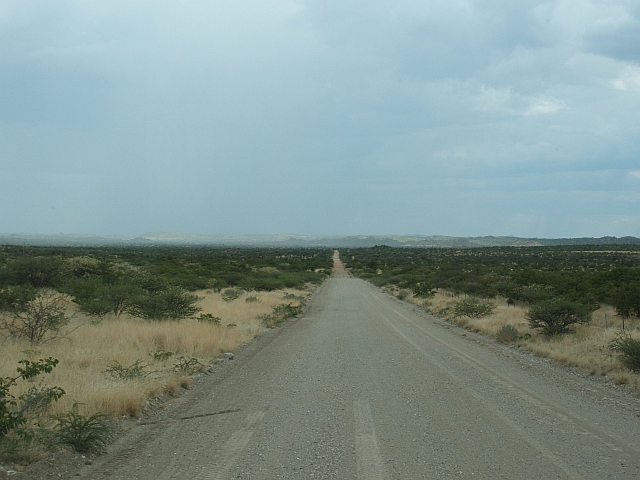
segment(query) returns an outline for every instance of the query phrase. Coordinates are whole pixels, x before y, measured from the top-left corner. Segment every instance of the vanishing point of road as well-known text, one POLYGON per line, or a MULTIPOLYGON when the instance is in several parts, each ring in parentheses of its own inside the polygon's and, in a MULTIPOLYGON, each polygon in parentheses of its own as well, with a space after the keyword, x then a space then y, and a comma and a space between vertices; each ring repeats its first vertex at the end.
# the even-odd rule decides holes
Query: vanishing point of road
POLYGON ((109 453, 81 472, 82 478, 147 479, 281 479, 325 478, 370 480, 459 478, 472 479, 640 479, 640 424, 638 399, 620 394, 585 375, 550 365, 544 360, 465 331, 391 297, 345 271, 336 253, 334 275, 317 290, 302 317, 267 333, 243 349, 214 374, 202 377, 197 386, 178 400, 155 420, 137 427, 111 447, 109 453))

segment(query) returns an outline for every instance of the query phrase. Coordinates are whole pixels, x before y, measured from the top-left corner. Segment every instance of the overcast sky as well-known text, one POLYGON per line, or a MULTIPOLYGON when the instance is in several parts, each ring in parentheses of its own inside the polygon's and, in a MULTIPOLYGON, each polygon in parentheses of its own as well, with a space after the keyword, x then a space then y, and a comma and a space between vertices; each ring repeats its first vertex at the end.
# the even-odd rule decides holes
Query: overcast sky
POLYGON ((530 237, 640 236, 640 0, 562 1, 495 0, 389 1, 366 0, 270 1, 48 1, 0 0, 0 233, 49 233, 138 234, 157 231, 214 234, 371 234, 510 235, 530 237))

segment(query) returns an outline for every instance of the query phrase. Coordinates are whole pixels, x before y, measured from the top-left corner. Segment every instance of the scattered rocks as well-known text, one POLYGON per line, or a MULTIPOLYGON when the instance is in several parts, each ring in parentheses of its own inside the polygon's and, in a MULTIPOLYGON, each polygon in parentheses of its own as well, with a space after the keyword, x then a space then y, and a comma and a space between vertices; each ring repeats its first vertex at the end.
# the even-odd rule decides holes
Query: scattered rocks
POLYGON ((235 355, 233 353, 229 352, 226 352, 222 354, 225 359, 233 360, 235 355))
POLYGON ((8 478, 11 476, 15 475, 17 472, 12 470, 7 470, 1 466, 0 467, 0 479, 3 479, 8 478))

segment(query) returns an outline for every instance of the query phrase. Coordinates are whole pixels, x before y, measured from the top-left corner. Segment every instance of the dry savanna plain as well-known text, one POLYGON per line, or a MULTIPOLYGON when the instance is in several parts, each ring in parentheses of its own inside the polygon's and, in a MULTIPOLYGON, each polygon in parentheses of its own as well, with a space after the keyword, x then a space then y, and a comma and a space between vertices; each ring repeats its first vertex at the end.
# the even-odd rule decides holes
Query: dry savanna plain
MULTIPOLYGON (((219 323, 201 322, 194 318, 156 322, 151 322, 125 314, 106 317, 99 322, 80 313, 72 302, 68 301, 67 312, 73 319, 65 328, 69 333, 54 341, 34 346, 25 341, 16 341, 6 337, 1 340, 2 356, 0 376, 7 377, 14 373, 19 360, 53 357, 59 360, 59 365, 46 377, 46 382, 63 388, 67 394, 51 405, 50 414, 68 411, 74 402, 80 402, 82 412, 90 415, 100 411, 116 417, 140 415, 147 399, 162 394, 174 394, 190 385, 192 375, 220 362, 224 353, 232 352, 265 330, 260 315, 268 315, 276 305, 289 304, 299 305, 311 291, 289 289, 284 291, 243 293, 233 300, 224 300, 221 293, 210 290, 196 291, 201 314, 209 314, 220 319, 219 323), (114 365, 126 368, 136 365, 129 376, 110 373, 114 365), (192 366, 185 365, 191 359, 192 366)), ((18 386, 13 393, 18 396, 26 392, 31 384, 25 383, 18 386)))
MULTIPOLYGON (((550 338, 529 327, 526 306, 495 297, 491 314, 478 318, 453 314, 454 305, 467 297, 440 288, 426 298, 391 285, 379 289, 351 276, 335 252, 333 276, 322 285, 266 291, 235 290, 233 298, 213 289, 196 290, 199 317, 153 322, 123 313, 95 320, 67 298, 66 311, 71 320, 58 340, 36 345, 3 336, 0 377, 11 377, 19 359, 57 358, 60 364, 42 380, 67 392, 46 411, 50 417, 77 408, 86 416, 105 413, 122 420, 118 440, 108 448, 80 455, 65 448, 52 457, 36 447, 9 465, 19 478, 259 478, 616 478, 640 477, 639 377, 608 353, 607 346, 619 333, 622 320, 613 307, 602 303, 589 324, 577 325, 575 333, 550 338), (287 323, 268 321, 282 304, 305 312, 287 323), (514 326, 516 338, 501 337, 505 325, 514 326), (538 360, 539 356, 554 361, 559 367, 538 360)), ((638 319, 626 318, 626 329, 632 337, 638 337, 638 319)), ((15 396, 29 393, 28 381, 12 391, 15 396)))
MULTIPOLYGON (((451 306, 467 296, 440 290, 429 300, 409 295, 403 299, 470 331, 480 333, 529 351, 565 366, 578 367, 589 373, 606 377, 614 383, 628 385, 636 394, 640 394, 640 376, 628 369, 614 356, 608 351, 607 346, 620 332, 624 320, 616 315, 615 309, 609 305, 602 305, 592 313, 592 320, 589 324, 575 326, 575 334, 549 338, 530 328, 527 318, 528 307, 520 305, 511 305, 503 298, 496 298, 491 301, 495 304, 495 309, 491 314, 481 318, 457 317, 451 314, 451 306), (513 326, 520 334, 520 338, 502 339, 499 332, 506 325, 513 326)), ((625 319, 625 330, 635 338, 640 337, 640 320, 637 318, 625 319)), ((397 296, 400 290, 396 288, 384 288, 389 294, 397 296)))

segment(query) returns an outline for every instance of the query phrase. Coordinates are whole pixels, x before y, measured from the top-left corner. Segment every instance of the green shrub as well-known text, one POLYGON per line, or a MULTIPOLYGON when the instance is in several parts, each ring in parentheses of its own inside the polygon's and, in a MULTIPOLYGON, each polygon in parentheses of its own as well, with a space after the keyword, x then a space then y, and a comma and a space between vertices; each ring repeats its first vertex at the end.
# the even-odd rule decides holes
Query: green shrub
POLYGON ((211 314, 200 314, 197 318, 198 321, 204 323, 208 323, 216 325, 220 325, 221 323, 221 318, 215 316, 211 314))
POLYGON ((135 300, 130 310, 134 316, 151 320, 162 320, 169 319, 174 320, 191 317, 201 309, 196 304, 198 298, 197 296, 186 292, 180 287, 173 286, 163 290, 151 294, 141 296, 135 300))
POLYGON ((152 352, 151 355, 155 360, 163 361, 168 359, 169 358, 174 355, 174 352, 167 351, 161 350, 157 350, 159 351, 152 352))
POLYGON ((431 297, 435 295, 436 291, 434 287, 431 283, 427 282, 417 282, 412 288, 413 294, 418 297, 425 298, 431 297))
POLYGON ((453 315, 458 318, 460 317, 479 318, 485 317, 491 315, 497 306, 491 302, 484 302, 474 298, 469 298, 456 302, 453 306, 453 315))
POLYGON ((197 372, 202 370, 205 366, 194 357, 189 357, 181 356, 176 360, 178 360, 173 366, 173 370, 177 372, 190 375, 197 372))
POLYGON ((14 285, 31 285, 36 288, 52 287, 56 285, 63 275, 65 267, 63 262, 60 258, 51 256, 39 256, 35 257, 27 256, 20 256, 6 263, 6 272, 7 276, 14 285))
POLYGON ((576 324, 588 324, 591 320, 591 312, 590 308, 582 304, 562 299, 553 299, 539 302, 534 304, 529 311, 526 316, 530 327, 539 331, 548 336, 552 336, 574 332, 576 324))
POLYGON ((271 314, 261 315, 258 317, 266 327, 271 328, 283 322, 288 319, 296 316, 302 312, 304 306, 300 305, 295 306, 290 303, 288 304, 281 304, 272 308, 271 314))
POLYGON ((627 368, 636 372, 640 371, 640 339, 635 339, 628 333, 623 330, 608 344, 608 351, 610 355, 617 357, 620 362, 627 368))
POLYGON ((50 373, 58 363, 58 359, 50 358, 35 361, 21 360, 17 363, 23 365, 16 368, 16 376, 0 378, 0 439, 6 436, 9 432, 26 424, 28 420, 28 414, 42 409, 60 398, 65 394, 64 390, 58 387, 32 387, 24 394, 16 398, 11 392, 11 388, 15 386, 18 382, 29 381, 43 373, 50 373))
POLYGON ((506 324, 499 329, 496 335, 497 340, 503 343, 510 343, 515 342, 521 338, 517 328, 512 325, 506 324))
POLYGON ((272 314, 283 320, 294 317, 302 313, 303 307, 302 305, 294 305, 290 303, 288 304, 280 304, 272 308, 272 314))
POLYGON ((79 413, 79 403, 75 402, 71 411, 66 413, 57 415, 53 417, 57 423, 54 429, 55 435, 60 444, 68 445, 78 452, 87 452, 91 451, 102 450, 112 438, 114 430, 113 420, 107 415, 102 413, 96 413, 87 417, 79 413))
POLYGON ((409 292, 406 290, 400 290, 397 294, 397 298, 401 300, 402 300, 406 299, 409 295, 409 292))
POLYGON ((226 301, 232 301, 238 298, 243 292, 242 290, 234 288, 229 288, 222 290, 221 295, 223 300, 226 301))
POLYGON ((110 364, 104 372, 107 373, 114 378, 128 381, 148 376, 151 372, 147 372, 148 365, 143 363, 140 359, 129 366, 123 366, 117 360, 110 364))
POLYGON ((0 311, 10 313, 21 309, 30 302, 36 298, 39 291, 30 285, 19 285, 17 286, 13 286, 0 290, 0 311))

